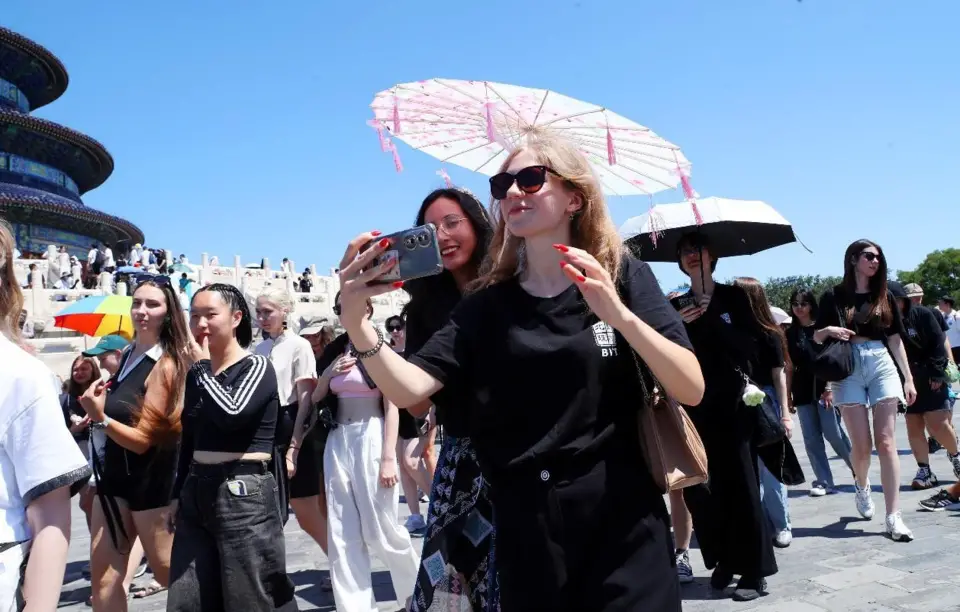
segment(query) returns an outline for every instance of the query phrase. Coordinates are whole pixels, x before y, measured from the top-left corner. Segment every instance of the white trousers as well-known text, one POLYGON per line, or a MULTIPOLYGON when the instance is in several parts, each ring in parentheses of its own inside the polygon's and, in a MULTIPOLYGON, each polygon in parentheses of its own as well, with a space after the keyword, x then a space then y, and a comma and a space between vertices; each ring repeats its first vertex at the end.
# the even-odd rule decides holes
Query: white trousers
POLYGON ((20 567, 26 555, 30 549, 31 542, 27 541, 0 553, 0 612, 13 612, 17 611, 16 600, 16 595, 20 585, 20 567))
POLYGON ((398 523, 399 487, 384 488, 378 483, 383 441, 383 419, 377 417, 347 424, 340 424, 330 432, 324 454, 324 470, 329 526, 328 538, 331 581, 337 610, 341 612, 378 612, 372 586, 370 554, 375 554, 388 568, 397 598, 402 605, 413 592, 419 567, 419 554, 412 545, 408 532, 398 523))

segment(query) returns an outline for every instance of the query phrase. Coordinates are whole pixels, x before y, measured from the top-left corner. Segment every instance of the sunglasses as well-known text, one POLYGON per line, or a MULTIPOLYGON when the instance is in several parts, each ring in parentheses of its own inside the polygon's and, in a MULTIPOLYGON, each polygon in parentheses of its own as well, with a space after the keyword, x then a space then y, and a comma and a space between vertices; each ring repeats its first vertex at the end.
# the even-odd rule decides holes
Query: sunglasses
POLYGON ((860 256, 867 260, 869 262, 873 262, 879 260, 880 256, 876 253, 864 251, 860 253, 860 256))
POLYGON ((796 307, 801 307, 810 306, 809 302, 802 301, 798 301, 796 302, 792 302, 791 306, 796 307))
POLYGON ((504 171, 490 178, 490 188, 492 197, 497 200, 505 199, 510 188, 516 183, 517 187, 526 194, 537 193, 543 186, 547 179, 547 172, 563 179, 563 176, 546 166, 539 165, 524 168, 513 174, 504 171))
POLYGON ((148 281, 160 286, 172 286, 170 277, 165 275, 144 273, 146 274, 138 274, 134 279, 135 286, 138 286, 148 281))
POLYGON ((395 333, 400 331, 403 329, 402 326, 392 325, 390 325, 386 327, 386 328, 389 333, 395 333))

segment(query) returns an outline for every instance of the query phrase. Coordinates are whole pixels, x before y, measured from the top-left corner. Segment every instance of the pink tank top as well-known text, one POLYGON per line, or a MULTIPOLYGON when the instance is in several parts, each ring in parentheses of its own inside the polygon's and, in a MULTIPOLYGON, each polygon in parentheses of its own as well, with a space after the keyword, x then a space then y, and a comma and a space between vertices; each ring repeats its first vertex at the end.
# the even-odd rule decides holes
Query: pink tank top
POLYGON ((330 392, 341 398, 377 398, 381 397, 381 393, 378 388, 371 389, 366 383, 359 368, 355 366, 344 374, 333 377, 330 382, 330 392))

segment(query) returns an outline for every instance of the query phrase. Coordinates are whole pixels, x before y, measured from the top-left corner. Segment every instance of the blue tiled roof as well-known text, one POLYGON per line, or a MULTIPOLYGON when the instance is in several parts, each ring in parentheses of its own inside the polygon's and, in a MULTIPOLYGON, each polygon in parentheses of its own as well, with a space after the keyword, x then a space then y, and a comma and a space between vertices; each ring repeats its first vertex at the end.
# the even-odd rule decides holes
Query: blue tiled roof
POLYGON ((67 198, 42 190, 30 187, 0 182, 0 200, 8 200, 21 202, 34 205, 40 205, 53 206, 74 209, 88 210, 94 212, 96 211, 87 207, 83 204, 67 198))
POLYGON ((65 67, 51 52, 34 42, 10 30, 0 27, 0 77, 14 83, 28 97, 31 107, 35 109, 48 104, 62 95, 68 84, 68 77, 65 67))

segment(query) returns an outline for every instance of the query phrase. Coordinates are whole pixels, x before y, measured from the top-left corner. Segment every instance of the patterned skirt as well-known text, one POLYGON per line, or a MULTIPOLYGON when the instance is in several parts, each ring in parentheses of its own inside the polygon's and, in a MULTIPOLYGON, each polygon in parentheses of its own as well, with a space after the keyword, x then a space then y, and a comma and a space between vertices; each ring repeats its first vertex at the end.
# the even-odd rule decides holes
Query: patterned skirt
POLYGON ((494 562, 494 542, 493 509, 488 493, 488 486, 481 473, 470 439, 446 437, 443 442, 430 497, 427 531, 423 547, 421 564, 410 610, 417 612, 461 611, 499 612, 499 594, 494 562))

